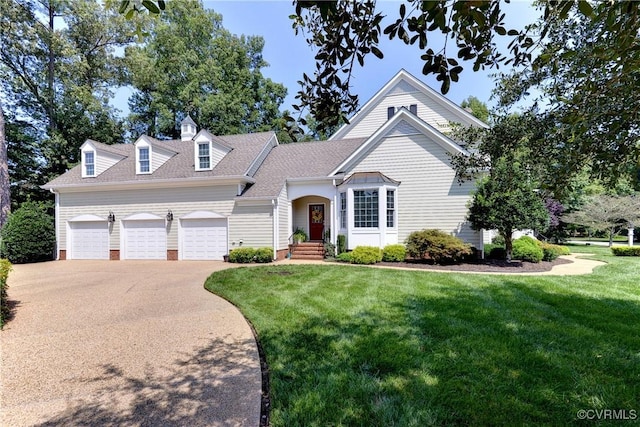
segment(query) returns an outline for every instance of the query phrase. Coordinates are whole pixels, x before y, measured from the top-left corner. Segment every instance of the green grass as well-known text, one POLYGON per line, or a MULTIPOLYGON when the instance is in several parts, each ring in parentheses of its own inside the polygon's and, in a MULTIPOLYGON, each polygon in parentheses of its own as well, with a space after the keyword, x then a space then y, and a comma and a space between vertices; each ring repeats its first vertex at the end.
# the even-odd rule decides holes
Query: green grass
POLYGON ((609 263, 592 275, 575 277, 470 275, 389 270, 347 266, 280 266, 237 268, 215 273, 207 280, 206 288, 234 302, 254 325, 265 351, 271 374, 271 421, 273 426, 384 426, 544 424, 557 425, 580 423, 575 416, 580 409, 623 409, 640 411, 640 260, 613 258, 607 248, 572 248, 573 251, 598 253, 596 257, 609 263))

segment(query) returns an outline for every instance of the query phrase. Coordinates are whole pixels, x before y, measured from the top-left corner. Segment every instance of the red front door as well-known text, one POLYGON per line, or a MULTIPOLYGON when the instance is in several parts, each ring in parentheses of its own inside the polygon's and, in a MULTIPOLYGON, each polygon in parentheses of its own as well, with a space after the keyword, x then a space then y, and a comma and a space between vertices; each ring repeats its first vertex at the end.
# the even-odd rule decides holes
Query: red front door
POLYGON ((310 235, 309 240, 323 240, 324 224, 324 204, 314 204, 309 206, 309 213, 310 235))

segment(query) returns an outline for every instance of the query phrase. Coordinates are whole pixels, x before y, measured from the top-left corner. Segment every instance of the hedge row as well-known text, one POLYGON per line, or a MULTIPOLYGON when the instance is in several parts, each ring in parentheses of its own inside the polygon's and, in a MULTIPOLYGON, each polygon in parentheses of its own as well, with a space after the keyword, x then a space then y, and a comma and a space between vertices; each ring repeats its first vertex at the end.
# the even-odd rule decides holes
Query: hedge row
POLYGON ((273 261, 273 249, 268 247, 258 248, 258 249, 247 247, 233 249, 229 254, 228 262, 235 263, 269 263, 273 261))
POLYGON ((611 248, 613 255, 618 256, 640 256, 640 246, 631 246, 633 247, 625 246, 613 246, 611 248))
POLYGON ((356 264, 374 264, 381 261, 390 262, 403 262, 406 257, 406 250, 403 244, 391 244, 382 249, 374 246, 357 246, 352 252, 342 252, 336 256, 336 261, 345 262, 356 264))
POLYGON ((8 299, 7 290, 8 287, 7 282, 7 278, 9 273, 12 269, 12 265, 8 260, 4 259, 0 259, 0 327, 1 329, 4 323, 9 316, 10 310, 7 303, 8 299))

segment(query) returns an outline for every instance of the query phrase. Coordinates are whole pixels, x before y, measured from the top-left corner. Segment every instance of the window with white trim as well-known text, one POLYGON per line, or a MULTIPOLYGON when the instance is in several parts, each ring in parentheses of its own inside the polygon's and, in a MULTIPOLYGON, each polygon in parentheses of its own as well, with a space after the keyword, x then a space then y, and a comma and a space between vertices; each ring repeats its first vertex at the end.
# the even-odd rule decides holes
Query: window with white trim
POLYGON ((84 160, 85 176, 90 177, 95 176, 95 153, 92 151, 88 151, 84 152, 84 160))
POLYGON ((340 193, 340 226, 341 229, 346 229, 347 227, 347 200, 346 193, 342 192, 343 193, 340 193))
POLYGON ((378 190, 369 189, 365 190, 354 190, 354 228, 376 228, 379 226, 378 195, 378 190))
POLYGON ((150 172, 150 163, 149 148, 147 147, 140 147, 138 152, 139 170, 140 173, 146 173, 150 172))
POLYGON ((387 196, 386 200, 387 208, 387 216, 386 223, 387 227, 392 228, 395 226, 395 190, 387 190, 386 194, 387 196))
POLYGON ((211 169, 210 144, 207 142, 203 143, 198 143, 198 157, 199 169, 211 169))

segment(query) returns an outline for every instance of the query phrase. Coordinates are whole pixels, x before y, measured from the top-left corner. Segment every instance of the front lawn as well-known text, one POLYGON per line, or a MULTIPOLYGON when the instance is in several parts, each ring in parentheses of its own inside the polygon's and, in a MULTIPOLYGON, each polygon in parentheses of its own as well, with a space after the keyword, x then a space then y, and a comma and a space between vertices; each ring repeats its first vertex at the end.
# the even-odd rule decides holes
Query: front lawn
POLYGON ((614 409, 640 412, 640 259, 616 258, 605 248, 588 248, 610 264, 597 269, 594 275, 571 277, 494 276, 403 271, 347 266, 273 266, 230 269, 211 275, 205 287, 235 303, 255 327, 265 351, 271 374, 271 424, 275 426, 380 426, 556 424, 578 423, 578 410, 614 409))

